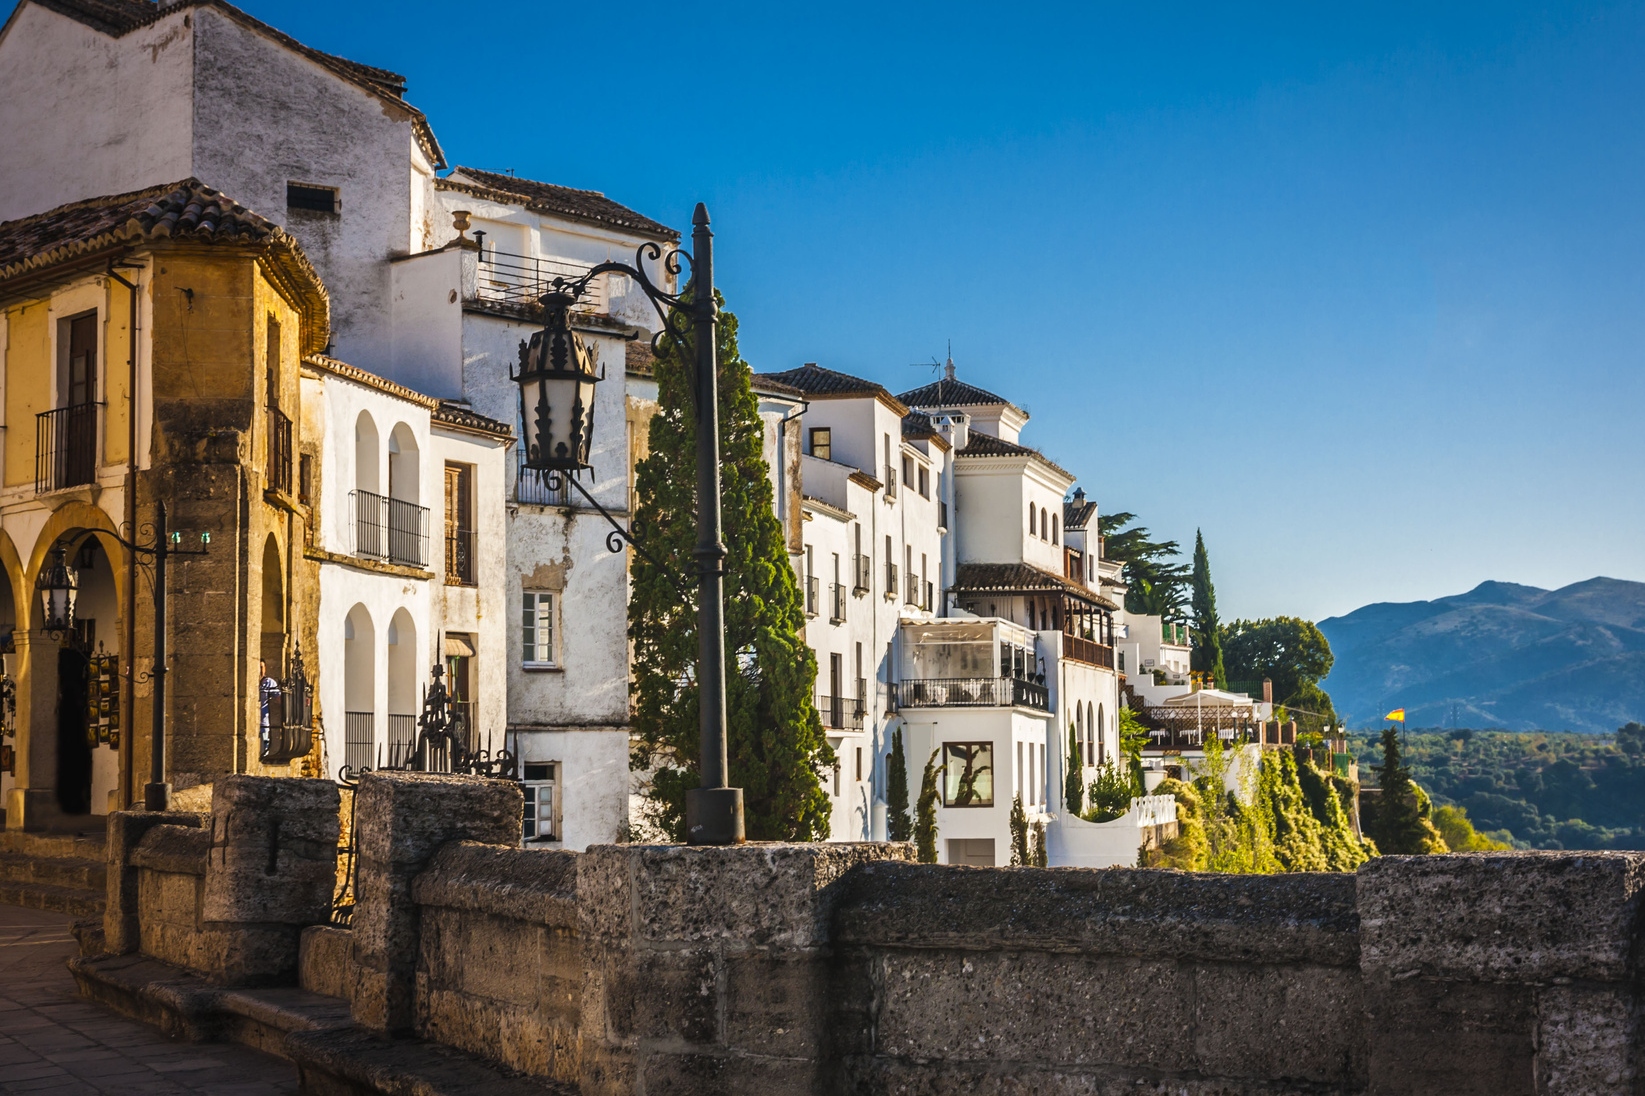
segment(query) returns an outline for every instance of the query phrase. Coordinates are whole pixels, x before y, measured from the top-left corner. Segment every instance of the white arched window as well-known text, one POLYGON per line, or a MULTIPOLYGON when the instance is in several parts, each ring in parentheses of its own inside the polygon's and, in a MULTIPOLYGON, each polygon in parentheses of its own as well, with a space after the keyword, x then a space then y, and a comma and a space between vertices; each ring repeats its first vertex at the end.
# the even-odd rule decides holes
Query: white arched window
POLYGON ((1051 542, 1053 545, 1058 544, 1058 532, 1059 520, 1056 515, 1052 515, 1051 520, 1051 542))
POLYGON ((376 668, 375 628, 369 612, 363 604, 355 604, 344 620, 344 719, 345 725, 344 764, 357 773, 362 769, 378 767, 375 748, 376 668))
POLYGON ((1036 507, 1031 503, 1028 508, 1028 531, 1031 536, 1037 535, 1036 507))

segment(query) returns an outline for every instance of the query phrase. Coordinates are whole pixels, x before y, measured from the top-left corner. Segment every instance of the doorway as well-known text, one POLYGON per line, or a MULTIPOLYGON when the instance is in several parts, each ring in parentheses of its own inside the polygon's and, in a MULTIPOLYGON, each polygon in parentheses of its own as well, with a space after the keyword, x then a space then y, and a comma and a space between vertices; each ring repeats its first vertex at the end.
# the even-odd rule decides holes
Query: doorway
POLYGON ((71 634, 58 649, 57 746, 57 800, 64 814, 82 815, 91 813, 92 793, 92 751, 88 733, 89 657, 76 637, 71 634))

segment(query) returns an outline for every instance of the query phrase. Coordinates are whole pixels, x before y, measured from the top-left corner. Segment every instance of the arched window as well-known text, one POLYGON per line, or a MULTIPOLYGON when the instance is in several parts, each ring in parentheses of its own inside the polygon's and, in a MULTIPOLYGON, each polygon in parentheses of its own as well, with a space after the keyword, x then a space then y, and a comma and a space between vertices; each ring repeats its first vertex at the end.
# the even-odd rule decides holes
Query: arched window
POLYGON ((1042 540, 1048 539, 1049 535, 1049 528, 1047 514, 1044 508, 1040 508, 1040 535, 1042 540))
POLYGON ((347 614, 344 624, 344 697, 345 721, 344 763, 355 772, 367 767, 376 768, 376 694, 375 629, 369 612, 363 604, 357 604, 347 614))
POLYGON ((1086 763, 1086 734, 1083 702, 1076 702, 1076 739, 1080 753, 1080 759, 1082 766, 1086 763))
POLYGON ((388 710, 387 743, 390 765, 401 765, 407 760, 416 743, 416 721, 419 704, 419 679, 422 660, 418 646, 416 625, 406 609, 400 608, 393 615, 387 631, 387 698, 388 710))
POLYGON ((1028 531, 1031 536, 1037 535, 1036 507, 1030 503, 1028 510, 1028 531))
POLYGON ((1056 515, 1052 515, 1051 520, 1051 542, 1053 545, 1058 544, 1058 532, 1059 520, 1056 515))
POLYGON ((1103 707, 1098 705, 1095 722, 1092 728, 1099 765, 1101 762, 1101 755, 1104 748, 1105 714, 1103 707))

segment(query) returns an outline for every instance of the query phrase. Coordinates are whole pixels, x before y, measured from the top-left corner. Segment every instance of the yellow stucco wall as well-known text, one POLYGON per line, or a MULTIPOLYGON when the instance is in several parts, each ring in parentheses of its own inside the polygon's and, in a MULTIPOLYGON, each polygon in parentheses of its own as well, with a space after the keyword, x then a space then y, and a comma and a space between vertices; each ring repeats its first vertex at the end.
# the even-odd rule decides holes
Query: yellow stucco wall
POLYGON ((53 406, 53 378, 48 300, 38 300, 7 308, 9 334, 6 356, 6 486, 33 484, 35 471, 35 416, 53 406))

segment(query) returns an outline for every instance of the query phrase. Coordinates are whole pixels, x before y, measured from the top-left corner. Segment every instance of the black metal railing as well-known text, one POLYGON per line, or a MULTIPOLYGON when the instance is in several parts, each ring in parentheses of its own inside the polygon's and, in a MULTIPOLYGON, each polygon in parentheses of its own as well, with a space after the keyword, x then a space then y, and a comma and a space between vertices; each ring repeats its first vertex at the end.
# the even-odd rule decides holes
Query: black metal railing
POLYGON ((37 414, 36 491, 40 493, 94 483, 96 474, 97 429, 101 404, 86 403, 37 414))
POLYGON ((555 506, 569 506, 573 504, 572 498, 573 490, 562 473, 558 475, 558 487, 550 487, 548 479, 549 473, 527 468, 522 464, 519 468, 516 481, 515 500, 520 503, 555 506))
POLYGON ((885 497, 889 500, 895 499, 897 495, 898 481, 898 472, 894 469, 888 469, 887 480, 885 486, 885 497))
POLYGON ((292 420, 277 408, 270 407, 269 412, 269 428, 267 482, 268 488, 288 495, 292 494, 293 478, 293 443, 292 420))
POLYGON ((861 730, 864 723, 864 703, 860 698, 819 695, 817 703, 817 710, 825 728, 840 730, 861 730))
MULTIPOLYGON (((587 275, 592 265, 557 259, 517 255, 486 248, 478 260, 476 295, 478 300, 521 306, 534 306, 551 288, 555 278, 570 282, 587 275)), ((584 290, 572 310, 583 312, 603 312, 605 308, 604 278, 596 278, 584 290)))
POLYGON ((423 568, 428 563, 428 508, 408 501, 386 497, 369 491, 357 490, 350 493, 355 516, 355 551, 357 555, 423 568))
POLYGON ((376 766, 375 751, 375 712, 346 711, 345 718, 344 764, 352 771, 357 773, 376 766))
POLYGON ((805 605, 805 612, 807 616, 814 617, 818 615, 820 610, 819 605, 820 598, 819 594, 820 584, 818 577, 814 575, 807 575, 804 579, 805 605))
POLYGON ((871 558, 866 554, 859 553, 854 556, 854 579, 853 594, 858 595, 863 595, 871 592, 872 584, 872 571, 871 558))
POLYGON ((886 565, 886 583, 885 596, 886 600, 894 600, 898 593, 898 568, 896 564, 888 561, 886 565))
POLYGON ((846 618, 846 591, 844 585, 840 583, 833 583, 830 587, 830 622, 837 624, 843 622, 846 618))
POLYGON ((446 528, 445 545, 445 581, 447 585, 473 586, 475 582, 473 547, 474 531, 448 524, 446 528))
POLYGON ((388 768, 398 768, 407 766, 416 747, 417 739, 417 716, 413 714, 392 714, 388 716, 387 738, 388 768))
POLYGON ((904 596, 905 604, 918 607, 921 601, 920 588, 920 581, 917 575, 910 573, 906 578, 906 587, 904 596))
POLYGON ((1021 678, 1004 677, 1000 678, 920 679, 899 681, 893 685, 894 703, 900 708, 943 707, 996 707, 1017 706, 1049 711, 1048 689, 1045 685, 1021 678))

